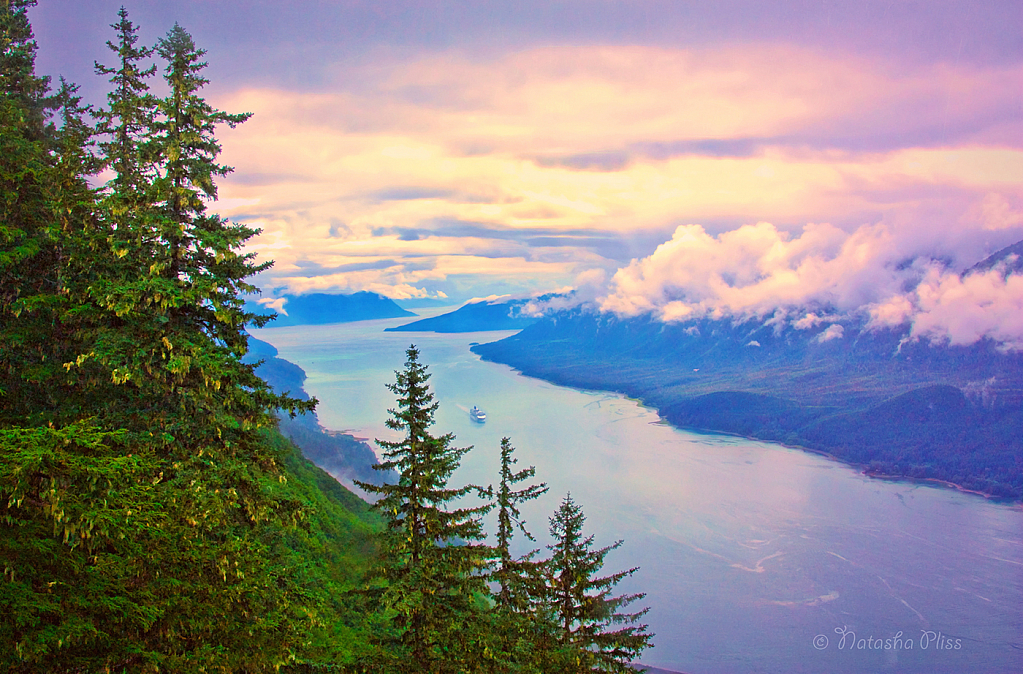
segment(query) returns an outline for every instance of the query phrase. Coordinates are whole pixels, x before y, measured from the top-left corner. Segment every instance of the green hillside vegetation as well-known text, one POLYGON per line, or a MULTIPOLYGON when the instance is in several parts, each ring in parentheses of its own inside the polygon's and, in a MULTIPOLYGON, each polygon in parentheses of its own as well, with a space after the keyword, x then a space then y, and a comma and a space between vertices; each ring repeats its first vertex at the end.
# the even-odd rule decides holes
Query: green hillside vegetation
POLYGON ((500 488, 447 484, 467 448, 455 448, 453 436, 430 433, 436 406, 414 346, 392 389, 399 398, 389 423, 404 439, 380 445, 386 455, 378 470, 397 472, 394 484, 362 484, 382 497, 372 508, 311 463, 278 432, 278 416, 312 414, 316 404, 301 392, 301 371, 283 361, 267 365, 286 381, 298 381, 293 395, 279 392, 258 376, 244 327, 269 320, 245 311, 243 298, 257 291, 246 279, 266 268, 240 249, 257 232, 207 211, 216 198, 216 179, 231 171, 218 163, 217 126, 242 124, 249 115, 217 111, 202 98, 204 53, 177 24, 153 48, 138 46, 137 30, 122 8, 110 46, 113 65, 96 67, 112 84, 107 107, 93 111, 81 105, 74 86, 63 82, 56 93, 34 71, 36 47, 26 13, 35 0, 9 0, 0 7, 0 540, 0 670, 15 673, 169 672, 623 672, 652 639, 638 613, 619 612, 639 595, 613 596, 614 584, 634 570, 599 576, 606 555, 620 544, 594 549, 579 505, 567 497, 551 521, 551 558, 513 558, 508 551, 519 502, 539 494, 540 486, 511 489, 534 471, 512 471, 512 447, 504 442, 500 488), (486 545, 483 517, 493 510, 502 524, 498 546, 486 545), (167 97, 152 95, 147 81, 160 71, 166 83, 167 97), (113 177, 99 188, 91 186, 103 170, 113 177))
MULTIPOLYGON (((372 467, 376 462, 376 456, 367 444, 347 434, 325 432, 320 425, 315 411, 308 411, 293 417, 287 414, 280 415, 278 427, 281 433, 301 449, 303 455, 331 475, 350 484, 352 480, 360 480, 369 482, 394 481, 393 474, 374 471, 372 467)), ((278 350, 269 343, 249 337, 249 351, 242 360, 256 365, 256 371, 276 392, 303 400, 309 400, 308 396, 303 387, 307 375, 299 366, 278 357, 278 350)))

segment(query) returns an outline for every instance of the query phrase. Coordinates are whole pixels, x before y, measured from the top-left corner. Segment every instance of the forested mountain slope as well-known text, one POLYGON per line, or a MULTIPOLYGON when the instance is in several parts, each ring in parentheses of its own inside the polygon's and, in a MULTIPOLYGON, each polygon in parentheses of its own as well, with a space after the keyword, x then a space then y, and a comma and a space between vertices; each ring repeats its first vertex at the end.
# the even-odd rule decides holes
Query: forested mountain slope
POLYGON ((525 374, 576 387, 619 391, 658 409, 663 417, 681 427, 729 432, 817 449, 884 474, 937 478, 997 495, 1023 496, 1023 355, 986 340, 965 347, 908 339, 905 329, 870 330, 862 321, 846 320, 831 328, 839 337, 822 340, 823 329, 801 330, 764 319, 706 319, 682 323, 666 323, 648 316, 628 319, 581 309, 554 313, 506 340, 472 347, 481 357, 514 366, 525 374))

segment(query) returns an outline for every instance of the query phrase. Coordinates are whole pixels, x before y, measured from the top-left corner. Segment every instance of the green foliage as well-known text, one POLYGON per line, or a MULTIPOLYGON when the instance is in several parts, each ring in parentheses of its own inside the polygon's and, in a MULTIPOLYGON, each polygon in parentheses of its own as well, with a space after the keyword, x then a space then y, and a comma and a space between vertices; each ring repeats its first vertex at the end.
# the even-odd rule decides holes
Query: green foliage
POLYGON ((0 10, 0 83, 5 101, 22 112, 20 121, 24 128, 33 129, 38 135, 44 125, 46 108, 43 104, 49 87, 48 78, 36 76, 34 68, 37 48, 26 11, 37 4, 36 0, 6 0, 0 10))
POLYGON ((513 559, 509 546, 516 529, 531 539, 517 506, 546 492, 546 484, 514 487, 536 475, 532 467, 515 472, 513 450, 509 438, 502 439, 499 489, 473 487, 449 488, 448 481, 466 450, 451 448, 452 435, 436 437, 429 433, 438 405, 429 389, 427 367, 419 362, 419 351, 413 346, 407 350, 407 361, 389 389, 399 397, 387 426, 404 434, 400 442, 377 441, 386 454, 375 468, 400 472, 397 484, 359 485, 381 497, 373 507, 385 518, 386 530, 381 539, 381 564, 374 575, 378 583, 364 594, 379 602, 385 634, 375 666, 379 671, 480 672, 627 671, 629 661, 650 644, 646 626, 633 624, 646 612, 622 613, 618 610, 645 595, 611 596, 614 585, 637 569, 598 578, 605 556, 622 543, 593 551, 592 537, 582 538, 583 512, 568 498, 552 520, 551 531, 557 542, 548 561, 534 561, 535 552, 513 559), (497 546, 491 549, 477 542, 483 538, 480 516, 495 506, 498 511, 497 546), (472 508, 455 508, 453 502, 469 495, 474 489, 495 499, 493 504, 472 508), (497 567, 490 576, 496 586, 492 595, 482 582, 493 559, 497 567))
POLYGON ((359 483, 362 488, 381 496, 374 506, 387 522, 381 544, 382 561, 375 575, 382 583, 375 592, 395 635, 382 654, 397 671, 468 671, 482 655, 480 621, 483 613, 480 600, 486 593, 483 575, 491 549, 477 542, 484 538, 481 518, 490 506, 448 509, 452 503, 474 491, 472 486, 449 488, 448 480, 469 448, 453 448, 454 435, 433 436, 429 432, 438 405, 429 389, 427 367, 419 362, 419 351, 412 345, 408 350, 404 369, 396 372, 396 382, 388 388, 398 396, 397 409, 391 409, 387 426, 404 434, 402 441, 378 441, 385 458, 375 469, 400 472, 398 483, 377 485, 359 483))
POLYGON ((517 505, 538 498, 549 490, 545 482, 515 490, 513 486, 536 476, 534 466, 515 472, 512 467, 517 461, 514 457, 514 448, 506 436, 501 442, 501 456, 500 481, 496 496, 496 505, 498 512, 498 522, 496 551, 499 565, 493 576, 499 587, 496 597, 497 605, 520 613, 528 608, 528 586, 532 568, 529 558, 521 559, 513 558, 509 546, 517 528, 530 541, 535 540, 526 528, 517 505))
POLYGON ((334 661, 354 660, 358 654, 360 620, 339 598, 357 582, 373 549, 373 523, 363 503, 361 517, 344 506, 356 504, 353 496, 298 456, 293 446, 276 434, 263 438, 288 468, 279 474, 262 474, 245 464, 219 465, 200 459, 168 480, 158 454, 128 440, 124 433, 110 433, 82 424, 58 430, 48 428, 0 430, 0 479, 4 581, 0 588, 0 609, 13 619, 0 624, 0 660, 7 671, 54 671, 103 668, 241 671, 260 671, 295 660, 334 661))
POLYGON ((103 121, 115 138, 103 146, 118 175, 110 184, 111 196, 104 202, 112 220, 118 223, 111 250, 118 263, 111 273, 89 285, 90 298, 113 316, 108 326, 96 333, 92 350, 74 362, 77 368, 94 361, 102 366, 129 397, 140 396, 158 404, 140 416, 136 405, 119 405, 121 426, 148 430, 182 449, 193 443, 223 445, 227 450, 254 429, 275 424, 274 409, 309 410, 314 404, 275 395, 254 372, 254 365, 240 362, 248 347, 244 324, 266 322, 243 310, 241 296, 257 290, 244 279, 270 266, 253 262, 254 255, 238 251, 256 231, 207 213, 205 200, 216 198, 215 178, 231 171, 215 162, 221 149, 213 133, 219 124, 234 126, 249 117, 216 111, 198 93, 207 81, 201 76, 203 51, 197 48, 188 33, 176 24, 155 50, 166 60, 165 77, 171 93, 155 102, 145 91, 144 77, 148 72, 135 63, 149 51, 135 49, 133 27, 122 12, 117 49, 122 61, 113 81, 120 87, 111 97, 112 108, 103 121))
POLYGON ((59 240, 58 213, 60 206, 54 198, 61 180, 51 154, 55 144, 46 124, 55 102, 48 95, 48 80, 34 75, 35 44, 25 11, 36 3, 26 0, 13 0, 0 7, 0 82, 3 87, 0 97, 0 346, 0 418, 9 417, 12 408, 37 399, 39 394, 35 382, 49 378, 59 366, 58 346, 46 338, 51 332, 62 304, 59 289, 63 251, 59 240))
MULTIPOLYGON (((96 73, 109 76, 113 89, 108 95, 109 108, 98 112, 98 131, 108 139, 101 147, 109 165, 116 173, 109 196, 109 212, 120 223, 133 216, 143 204, 155 173, 151 164, 154 140, 151 135, 155 119, 156 98, 150 94, 146 80, 157 72, 156 64, 145 68, 141 63, 153 54, 153 48, 137 47, 138 29, 128 18, 127 10, 123 6, 118 13, 119 22, 110 26, 117 32, 117 43, 107 41, 107 47, 117 55, 118 64, 115 68, 95 63, 96 73)), ((136 228, 133 234, 140 236, 136 228)))
POLYGON ((622 540, 600 549, 593 549, 593 536, 584 537, 583 528, 585 517, 580 506, 568 494, 550 521, 550 533, 555 542, 548 547, 553 556, 545 563, 546 586, 540 600, 558 626, 554 641, 547 648, 548 667, 555 666, 559 672, 632 672, 629 662, 647 648, 653 635, 647 632, 647 626, 635 624, 649 609, 631 613, 619 613, 619 609, 645 596, 641 594, 612 596, 613 589, 622 579, 633 574, 636 568, 601 577, 597 575, 603 566, 606 555, 621 546, 622 540))
POLYGON ((502 438, 501 445, 500 483, 493 498, 497 514, 495 557, 497 567, 491 576, 495 585, 493 622, 496 633, 494 643, 499 652, 497 672, 526 672, 545 671, 544 657, 558 627, 550 618, 549 612, 537 609, 536 604, 543 591, 543 564, 534 560, 538 549, 520 557, 513 557, 510 550, 512 540, 517 530, 530 541, 535 540, 526 528, 518 507, 521 503, 538 498, 549 490, 545 483, 531 484, 519 489, 514 486, 535 477, 535 468, 531 466, 518 472, 513 469, 515 463, 514 450, 509 438, 502 438))
POLYGON ((278 436, 267 436, 277 409, 310 410, 313 404, 275 395, 241 358, 247 349, 240 293, 253 290, 244 280, 262 267, 237 251, 253 231, 207 214, 194 195, 216 196, 212 179, 228 170, 216 164, 215 126, 243 118, 213 111, 195 93, 202 82, 191 39, 177 27, 165 41, 169 78, 188 71, 160 109, 188 117, 188 126, 153 117, 135 64, 149 52, 134 49, 134 29, 122 10, 114 108, 100 114, 101 157, 74 86, 62 81, 59 93, 49 98, 46 79, 33 76, 35 47, 24 11, 35 3, 15 0, 0 7, 3 52, 0 61, 0 357, 0 554, 5 566, 0 595, 0 669, 17 672, 98 671, 267 671, 302 660, 342 662, 356 658, 357 647, 334 645, 338 636, 358 634, 363 623, 338 598, 356 582, 372 549, 369 523, 349 513, 354 497, 324 486, 328 478, 294 458, 294 448, 278 436), (119 173, 102 195, 89 187, 86 179, 107 164, 119 173))

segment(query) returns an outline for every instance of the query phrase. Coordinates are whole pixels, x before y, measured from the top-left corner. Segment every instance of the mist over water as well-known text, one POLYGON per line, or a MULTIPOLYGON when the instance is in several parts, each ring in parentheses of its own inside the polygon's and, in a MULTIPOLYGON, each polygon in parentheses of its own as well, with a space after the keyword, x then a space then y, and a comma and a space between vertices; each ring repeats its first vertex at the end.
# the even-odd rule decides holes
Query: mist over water
POLYGON ((395 398, 385 387, 405 361, 404 349, 413 341, 432 374, 431 385, 440 404, 435 432, 454 432, 457 446, 474 446, 453 478, 454 484, 495 482, 501 437, 510 436, 521 466, 536 465, 538 479, 550 484, 550 493, 522 508, 537 547, 547 544, 547 518, 569 490, 587 514, 587 529, 600 547, 624 538, 624 546, 608 555, 606 572, 639 566, 641 570, 618 586, 622 592, 645 592, 655 647, 640 658, 645 664, 698 674, 705 672, 1023 672, 1023 509, 942 488, 866 478, 853 468, 799 450, 739 438, 683 432, 661 423, 656 413, 617 395, 568 389, 521 376, 506 366, 483 362, 468 350, 469 343, 493 341, 512 333, 439 334, 382 332, 404 319, 253 330, 308 373, 305 390, 320 399, 319 418, 325 427, 367 438, 396 438, 383 424, 395 398), (487 412, 486 424, 475 423, 467 412, 475 404, 487 412))

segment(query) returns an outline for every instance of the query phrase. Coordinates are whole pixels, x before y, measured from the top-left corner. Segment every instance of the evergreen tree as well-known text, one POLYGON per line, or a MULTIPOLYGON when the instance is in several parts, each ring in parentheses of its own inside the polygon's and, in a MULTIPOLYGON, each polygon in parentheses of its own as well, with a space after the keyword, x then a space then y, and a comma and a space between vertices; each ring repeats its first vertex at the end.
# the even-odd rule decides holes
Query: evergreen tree
POLYGON ((580 506, 568 494, 550 521, 550 533, 555 543, 547 547, 553 553, 546 565, 547 584, 545 602, 558 627, 557 635, 549 656, 556 664, 557 672, 633 672, 628 663, 648 647, 652 634, 647 633, 647 626, 635 624, 649 609, 631 613, 618 613, 619 609, 645 596, 641 594, 611 596, 616 584, 639 569, 635 568, 602 577, 598 575, 607 554, 621 545, 622 540, 601 549, 592 550, 593 536, 584 537, 583 528, 585 517, 580 506))
MULTIPOLYGON (((175 221, 190 241, 179 253, 182 272, 171 278, 166 228, 154 227, 154 236, 128 237, 139 219, 108 217, 85 179, 98 165, 90 150, 92 136, 73 86, 64 84, 57 97, 48 97, 45 79, 34 76, 34 44, 25 11, 34 1, 7 0, 1 5, 0 106, 0 372, 0 550, 4 573, 0 594, 0 669, 7 671, 267 671, 289 661, 305 641, 314 604, 291 559, 278 548, 281 534, 308 516, 301 501, 287 486, 279 448, 269 445, 258 429, 274 424, 276 407, 308 409, 312 405, 277 396, 240 359, 246 346, 239 294, 250 289, 243 279, 261 268, 236 251, 252 232, 205 213, 203 204, 178 211, 175 221), (60 109, 60 126, 47 123, 51 109, 60 109)), ((184 154, 190 163, 177 185, 187 194, 196 175, 203 195, 216 196, 212 178, 228 170, 215 164, 217 120, 231 121, 205 107, 194 91, 185 100, 192 128, 178 146, 153 136, 143 142, 164 149, 164 166, 184 154), (204 147, 189 154, 187 143, 204 147)), ((146 186, 143 171, 137 187, 147 194, 174 181, 146 186)), ((173 214, 174 195, 168 195, 163 215, 173 214)), ((179 30, 173 43, 188 45, 179 30)))
POLYGON ((498 592, 495 598, 499 606, 518 612, 527 610, 529 603, 526 577, 530 576, 531 563, 528 558, 513 558, 509 546, 517 528, 530 541, 535 540, 526 528, 517 505, 535 499, 549 491, 545 482, 515 490, 514 486, 535 476, 535 466, 515 472, 512 467, 518 461, 513 456, 515 448, 510 444, 510 439, 506 437, 501 440, 501 478, 495 504, 498 512, 498 523, 496 551, 499 565, 493 576, 498 584, 498 592))
POLYGON ((238 251, 256 231, 207 212, 206 201, 217 198, 215 178, 232 170, 215 162, 221 148, 214 134, 218 125, 236 126, 250 115, 232 115, 213 109, 199 94, 204 84, 202 54, 186 31, 176 24, 156 49, 166 62, 165 77, 171 93, 157 103, 157 118, 149 122, 151 99, 144 91, 145 70, 136 63, 149 51, 135 48, 135 30, 122 10, 118 24, 120 67, 114 73, 110 110, 102 114, 109 141, 102 144, 108 161, 118 172, 106 201, 115 232, 112 251, 118 262, 112 271, 89 286, 92 299, 116 318, 96 335, 94 348, 75 363, 80 368, 91 360, 99 362, 122 389, 117 404, 106 409, 121 427, 152 434, 166 445, 169 452, 191 453, 196 447, 217 446, 229 453, 253 451, 251 431, 275 424, 274 409, 308 410, 315 404, 274 395, 250 365, 240 362, 247 349, 246 323, 264 324, 266 319, 244 311, 241 296, 258 290, 245 280, 272 263, 255 264, 253 255, 238 251))
POLYGON ((106 138, 100 145, 106 166, 114 171, 114 177, 107 183, 102 205, 112 230, 109 236, 110 247, 122 266, 128 266, 137 273, 145 272, 157 258, 160 225, 154 204, 158 197, 155 190, 156 166, 159 156, 155 130, 157 98, 149 93, 148 79, 157 73, 157 65, 144 66, 144 61, 153 55, 155 49, 138 46, 138 28, 128 18, 127 10, 121 6, 118 23, 110 25, 116 32, 117 42, 108 41, 107 46, 116 56, 116 66, 111 67, 95 62, 96 74, 108 76, 112 88, 107 97, 109 107, 96 113, 99 123, 97 132, 106 138))
POLYGON ((504 672, 530 672, 543 671, 543 661, 537 657, 543 650, 544 643, 555 631, 546 611, 536 610, 535 600, 542 592, 542 564, 534 560, 537 550, 520 557, 513 557, 510 548, 516 530, 529 540, 535 540, 526 528, 518 507, 523 502, 535 499, 548 491, 546 483, 532 484, 516 490, 515 486, 536 476, 534 466, 515 472, 514 465, 517 461, 508 437, 501 440, 501 458, 500 481, 496 494, 495 505, 497 512, 497 540, 494 553, 497 566, 491 578, 496 583, 495 606, 492 618, 495 637, 493 642, 499 661, 495 669, 504 672))
POLYGON ((385 584, 377 591, 383 609, 391 618, 397 636, 388 653, 396 670, 411 672, 455 672, 476 671, 482 667, 487 634, 481 629, 483 614, 480 601, 487 594, 483 574, 491 551, 480 542, 484 537, 481 518, 490 507, 452 508, 454 502, 476 489, 472 486, 450 488, 448 481, 469 448, 453 448, 454 435, 431 436, 430 431, 438 405, 429 389, 427 367, 419 362, 419 350, 410 345, 404 369, 396 372, 396 382, 387 386, 398 398, 386 426, 405 435, 400 441, 377 441, 384 453, 384 460, 374 468, 399 472, 398 483, 378 485, 359 483, 360 487, 381 496, 374 506, 386 519, 386 531, 382 540, 382 566, 377 573, 385 584))
POLYGON ((35 72, 35 56, 37 48, 26 11, 37 4, 37 0, 4 0, 0 8, 0 82, 5 101, 21 111, 19 120, 23 133, 27 130, 30 137, 37 139, 43 136, 47 112, 46 100, 49 89, 49 78, 37 76, 35 72))
POLYGON ((96 113, 100 123, 98 131, 108 137, 102 148, 110 168, 116 173, 109 186, 113 197, 123 201, 110 210, 117 220, 132 214, 152 182, 153 174, 150 137, 155 120, 156 98, 150 94, 146 80, 157 72, 156 64, 146 67, 141 64, 155 52, 153 48, 135 46, 139 43, 138 28, 128 18, 127 10, 122 6, 118 12, 119 22, 110 26, 117 32, 117 42, 107 41, 107 47, 117 55, 117 67, 109 67, 95 62, 96 73, 109 76, 113 89, 108 95, 109 108, 96 113))
POLYGON ((41 384, 59 375, 60 359, 53 342, 47 339, 61 303, 58 275, 62 252, 54 228, 58 207, 53 198, 57 178, 51 155, 53 146, 47 125, 54 102, 48 95, 49 79, 36 76, 34 70, 36 48, 26 10, 35 5, 34 0, 7 0, 0 5, 0 189, 0 369, 0 423, 23 423, 28 412, 47 394, 41 384))

